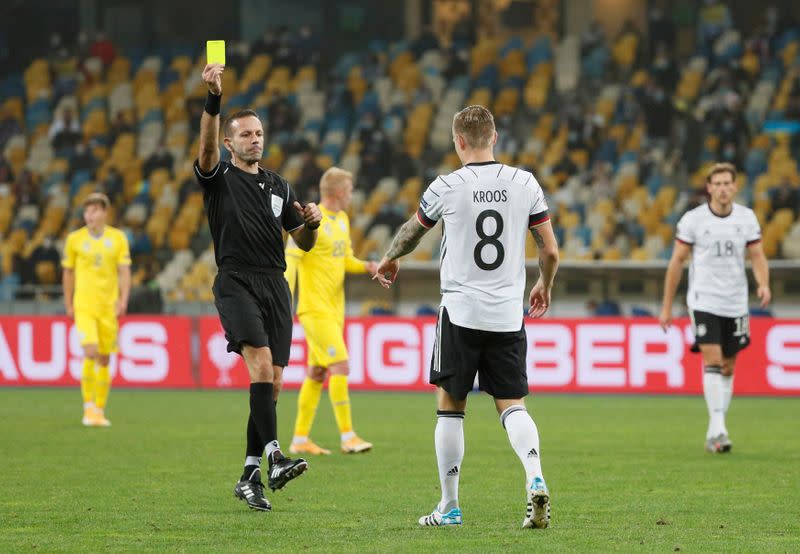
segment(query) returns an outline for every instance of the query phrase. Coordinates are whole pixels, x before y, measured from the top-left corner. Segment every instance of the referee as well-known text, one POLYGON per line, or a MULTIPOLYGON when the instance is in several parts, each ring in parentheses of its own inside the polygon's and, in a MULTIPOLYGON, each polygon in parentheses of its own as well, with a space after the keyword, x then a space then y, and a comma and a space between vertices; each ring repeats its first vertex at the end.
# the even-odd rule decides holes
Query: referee
POLYGON ((250 109, 231 114, 224 123, 224 145, 231 155, 231 162, 220 161, 219 139, 223 65, 211 64, 205 67, 202 76, 209 90, 201 121, 199 155, 194 167, 198 182, 203 189, 204 203, 214 244, 216 262, 219 269, 213 288, 215 302, 228 343, 227 350, 242 355, 250 375, 250 413, 246 432, 247 446, 244 473, 234 489, 235 496, 246 501, 251 509, 271 511, 271 504, 264 495, 260 469, 261 457, 265 449, 269 467, 268 487, 273 490, 279 489, 308 468, 306 460, 283 457, 277 438, 276 403, 281 384, 283 369, 288 363, 293 323, 288 285, 283 275, 286 267, 282 229, 288 232, 301 249, 308 251, 314 246, 322 216, 316 204, 299 205, 291 186, 279 175, 258 166, 264 146, 264 130, 257 114, 250 109))

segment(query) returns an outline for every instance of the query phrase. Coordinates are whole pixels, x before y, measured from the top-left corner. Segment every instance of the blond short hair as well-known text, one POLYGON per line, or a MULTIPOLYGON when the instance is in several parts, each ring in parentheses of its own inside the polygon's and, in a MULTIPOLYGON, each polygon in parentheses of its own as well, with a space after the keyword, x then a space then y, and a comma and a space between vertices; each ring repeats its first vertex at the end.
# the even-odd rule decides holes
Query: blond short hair
POLYGON ((100 206, 106 211, 110 206, 110 201, 108 197, 103 193, 98 192, 94 192, 89 194, 86 198, 83 203, 83 207, 84 209, 91 205, 96 205, 100 206))
POLYGON ((470 147, 483 149, 491 146, 494 138, 495 130, 494 118, 491 112, 483 106, 477 105, 471 105, 456 113, 453 120, 453 134, 462 136, 470 147))
POLYGON ((330 194, 338 187, 348 180, 353 180, 353 174, 346 170, 333 166, 326 170, 323 174, 320 181, 320 192, 322 196, 330 194))
POLYGON ((737 175, 737 171, 735 166, 730 163, 725 162, 723 163, 715 163, 708 171, 706 179, 706 183, 710 183, 713 177, 718 174, 727 172, 731 174, 732 181, 736 181, 737 175))

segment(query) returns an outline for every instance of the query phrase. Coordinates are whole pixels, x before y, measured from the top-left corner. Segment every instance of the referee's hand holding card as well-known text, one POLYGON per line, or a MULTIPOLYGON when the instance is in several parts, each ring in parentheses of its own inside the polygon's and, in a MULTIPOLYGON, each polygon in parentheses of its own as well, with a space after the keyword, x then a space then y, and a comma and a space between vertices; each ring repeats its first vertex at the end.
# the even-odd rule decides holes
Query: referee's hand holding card
POLYGON ((316 204, 312 202, 307 203, 304 207, 299 202, 295 201, 294 206, 299 215, 303 218, 306 229, 311 230, 316 230, 320 225, 322 218, 321 212, 316 204))

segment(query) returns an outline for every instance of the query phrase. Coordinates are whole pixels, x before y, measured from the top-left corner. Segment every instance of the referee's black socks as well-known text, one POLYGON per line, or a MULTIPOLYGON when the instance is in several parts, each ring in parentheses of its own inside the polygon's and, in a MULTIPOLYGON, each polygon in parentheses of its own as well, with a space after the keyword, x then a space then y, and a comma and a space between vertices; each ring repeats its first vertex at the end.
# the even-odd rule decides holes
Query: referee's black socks
POLYGON ((255 441, 255 434, 250 434, 250 427, 248 423, 248 457, 250 454, 251 446, 254 450, 257 445, 259 457, 265 445, 277 440, 277 422, 276 407, 273 396, 273 392, 274 388, 272 383, 251 383, 250 388, 250 407, 251 419, 260 438, 260 443, 251 445, 251 440, 255 441))

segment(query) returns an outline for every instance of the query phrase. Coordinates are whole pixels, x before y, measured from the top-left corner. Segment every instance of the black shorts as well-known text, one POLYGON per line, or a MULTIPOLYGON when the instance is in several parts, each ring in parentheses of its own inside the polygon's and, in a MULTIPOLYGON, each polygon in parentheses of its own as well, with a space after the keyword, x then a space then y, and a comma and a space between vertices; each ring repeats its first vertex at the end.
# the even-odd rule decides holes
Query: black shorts
POLYGON ((721 346, 723 356, 727 358, 732 357, 745 348, 750 344, 749 321, 749 314, 736 318, 724 317, 701 311, 694 311, 691 313, 696 343, 690 348, 694 352, 699 352, 701 344, 716 344, 721 346))
POLYGON ((242 346, 262 347, 266 346, 270 348, 274 365, 285 367, 288 363, 291 344, 293 321, 291 307, 291 295, 283 273, 278 270, 267 272, 256 272, 221 269, 216 277, 213 287, 215 302, 228 344, 227 351, 241 354, 242 346))
POLYGON ((434 347, 430 371, 430 382, 441 387, 457 400, 463 400, 473 388, 476 372, 478 376, 480 389, 498 399, 517 399, 528 395, 528 385, 526 369, 527 340, 524 326, 517 332, 495 332, 465 328, 451 323, 446 309, 442 307, 439 314, 436 341, 434 347))

